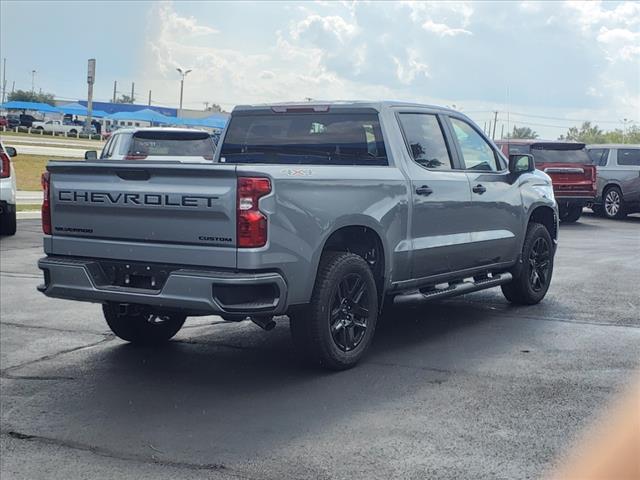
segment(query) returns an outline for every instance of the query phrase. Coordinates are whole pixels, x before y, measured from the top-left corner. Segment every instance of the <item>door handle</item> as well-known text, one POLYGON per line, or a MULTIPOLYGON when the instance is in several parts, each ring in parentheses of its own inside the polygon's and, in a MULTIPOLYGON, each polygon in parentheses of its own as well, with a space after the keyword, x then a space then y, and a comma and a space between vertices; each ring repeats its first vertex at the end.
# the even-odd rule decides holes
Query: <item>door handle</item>
POLYGON ((480 184, 478 184, 472 188, 472 191, 475 193, 482 194, 486 192, 486 187, 480 184))
POLYGON ((429 187, 426 185, 424 185, 415 189, 416 194, 421 195, 427 196, 433 193, 433 190, 429 187))

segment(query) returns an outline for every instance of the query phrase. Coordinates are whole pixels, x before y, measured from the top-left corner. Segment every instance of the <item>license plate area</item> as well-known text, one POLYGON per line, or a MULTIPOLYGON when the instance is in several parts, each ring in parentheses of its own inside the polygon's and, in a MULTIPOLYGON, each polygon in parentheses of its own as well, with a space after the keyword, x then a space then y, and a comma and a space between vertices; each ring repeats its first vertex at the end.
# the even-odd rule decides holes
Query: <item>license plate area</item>
POLYGON ((99 264, 103 274, 103 278, 105 283, 110 286, 158 291, 162 289, 168 277, 172 270, 164 265, 149 264, 134 262, 122 262, 100 261, 99 264))

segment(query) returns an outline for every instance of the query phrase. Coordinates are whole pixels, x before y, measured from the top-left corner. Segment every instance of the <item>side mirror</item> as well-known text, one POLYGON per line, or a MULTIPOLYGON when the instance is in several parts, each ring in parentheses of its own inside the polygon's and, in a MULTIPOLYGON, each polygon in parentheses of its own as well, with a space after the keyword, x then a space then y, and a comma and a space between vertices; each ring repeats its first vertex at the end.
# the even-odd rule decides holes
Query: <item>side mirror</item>
POLYGON ((528 154, 511 154, 509 157, 509 170, 512 174, 519 175, 523 173, 535 171, 535 165, 533 156, 528 154))
POLYGON ((84 156, 85 160, 97 160, 97 151, 86 151, 84 156))
POLYGON ((5 149, 6 154, 10 157, 16 157, 17 155, 17 150, 13 147, 6 146, 5 149))

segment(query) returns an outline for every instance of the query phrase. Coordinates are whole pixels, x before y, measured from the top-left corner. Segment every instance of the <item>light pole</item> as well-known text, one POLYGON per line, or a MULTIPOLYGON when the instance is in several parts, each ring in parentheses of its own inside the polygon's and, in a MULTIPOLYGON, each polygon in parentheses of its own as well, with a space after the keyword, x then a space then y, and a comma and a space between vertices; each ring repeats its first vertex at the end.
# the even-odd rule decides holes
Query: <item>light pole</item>
POLYGON ((177 68, 177 70, 180 74, 182 78, 181 77, 180 92, 179 114, 180 118, 182 116, 183 96, 184 82, 186 76, 192 71, 191 69, 185 70, 181 68, 177 68))
POLYGON ((35 80, 36 70, 32 70, 31 72, 32 76, 32 87, 31 92, 33 97, 35 90, 35 80))

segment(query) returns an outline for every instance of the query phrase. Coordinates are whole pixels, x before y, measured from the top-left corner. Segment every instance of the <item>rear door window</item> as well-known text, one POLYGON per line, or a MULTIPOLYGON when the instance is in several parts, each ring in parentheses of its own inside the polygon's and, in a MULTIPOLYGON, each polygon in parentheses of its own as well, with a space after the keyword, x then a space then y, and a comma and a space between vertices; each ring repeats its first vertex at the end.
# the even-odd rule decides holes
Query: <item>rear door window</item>
POLYGON ((570 144, 559 144, 533 145, 531 149, 531 153, 534 157, 535 163, 537 165, 545 163, 563 163, 589 165, 592 164, 592 161, 583 145, 575 147, 570 144))
POLYGON ((450 153, 446 143, 443 131, 437 116, 433 114, 401 113, 399 116, 401 127, 411 156, 415 162, 424 167, 429 169, 444 170, 452 170, 452 165, 450 153))
POLYGON ((450 118, 451 122, 462 153, 465 169, 477 171, 500 171, 497 155, 489 143, 468 123, 456 118, 450 118))
POLYGON ((325 165, 361 165, 382 166, 388 164, 385 146, 377 113, 336 113, 332 112, 294 113, 257 113, 239 114, 232 117, 221 148, 220 162, 227 163, 306 164, 325 165))
POLYGON ((617 154, 617 161, 618 165, 629 166, 640 166, 640 149, 618 149, 617 154))

